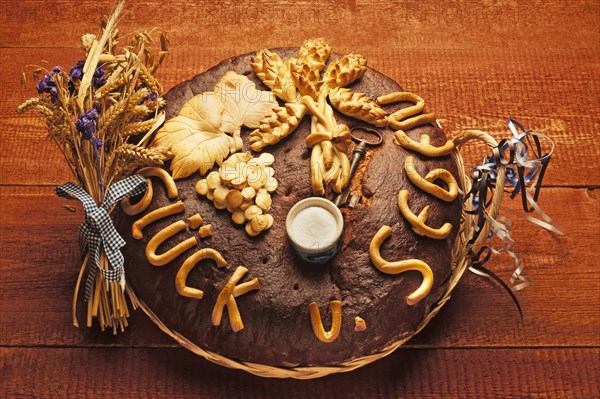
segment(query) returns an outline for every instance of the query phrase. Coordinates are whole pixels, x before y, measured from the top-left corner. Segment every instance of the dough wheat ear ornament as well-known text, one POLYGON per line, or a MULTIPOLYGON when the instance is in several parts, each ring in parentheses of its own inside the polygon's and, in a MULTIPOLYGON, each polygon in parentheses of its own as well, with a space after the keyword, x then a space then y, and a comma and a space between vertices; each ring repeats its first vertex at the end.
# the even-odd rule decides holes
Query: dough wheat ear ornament
POLYGON ((333 107, 343 114, 366 122, 377 127, 384 127, 388 125, 387 114, 379 105, 364 94, 353 92, 349 89, 345 88, 335 88, 329 92, 329 99, 333 107))
MULTIPOLYGON (((365 58, 357 54, 350 54, 328 64, 321 81, 319 79, 328 59, 331 48, 323 39, 306 40, 299 50, 298 57, 282 61, 278 55, 267 50, 260 50, 252 60, 252 67, 257 75, 273 92, 286 103, 283 107, 274 108, 271 115, 262 120, 259 127, 250 134, 251 149, 258 152, 265 147, 276 143, 294 131, 306 113, 311 112, 311 133, 307 139, 308 148, 312 148, 311 159, 311 183, 314 195, 323 195, 332 191, 339 193, 349 184, 349 174, 350 164, 347 153, 350 145, 349 127, 336 123, 333 110, 326 100, 329 92, 345 87, 363 76, 367 69, 365 58)), ((378 105, 372 102, 363 95, 337 91, 333 95, 332 105, 340 107, 342 113, 354 114, 382 126, 385 124, 385 115, 378 105)))

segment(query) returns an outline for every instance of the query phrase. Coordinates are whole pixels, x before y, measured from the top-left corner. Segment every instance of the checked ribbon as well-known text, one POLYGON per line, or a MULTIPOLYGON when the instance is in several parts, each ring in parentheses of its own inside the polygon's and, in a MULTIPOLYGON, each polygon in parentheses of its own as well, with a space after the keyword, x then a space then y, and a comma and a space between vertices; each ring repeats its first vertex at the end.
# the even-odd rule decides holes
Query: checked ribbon
POLYGON ((85 286, 85 301, 89 299, 96 274, 99 269, 106 281, 120 281, 121 287, 124 288, 124 272, 123 268, 124 258, 119 248, 125 246, 125 241, 118 233, 109 214, 109 209, 124 197, 128 197, 143 193, 147 187, 147 183, 144 177, 140 175, 133 175, 110 186, 101 205, 98 207, 92 197, 81 187, 71 182, 56 187, 56 194, 67 199, 77 199, 82 202, 86 215, 85 221, 79 226, 79 248, 83 259, 89 253, 91 260, 90 267, 85 286), (112 269, 104 270, 100 268, 100 251, 102 246, 112 269))

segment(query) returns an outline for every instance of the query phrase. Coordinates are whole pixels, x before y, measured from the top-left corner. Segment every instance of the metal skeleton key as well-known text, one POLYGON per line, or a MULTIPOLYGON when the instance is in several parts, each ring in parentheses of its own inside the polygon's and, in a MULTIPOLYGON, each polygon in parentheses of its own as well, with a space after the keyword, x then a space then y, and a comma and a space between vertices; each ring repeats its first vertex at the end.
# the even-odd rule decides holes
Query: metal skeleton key
POLYGON ((363 126, 357 126, 352 128, 350 134, 353 141, 357 144, 354 149, 352 155, 348 182, 348 186, 341 191, 335 198, 334 203, 336 206, 341 207, 347 204, 352 209, 357 203, 359 197, 353 195, 348 202, 349 189, 354 175, 360 162, 365 155, 367 147, 379 147, 383 142, 383 136, 379 131, 363 126), (354 135, 354 132, 359 130, 366 133, 367 133, 376 137, 377 141, 368 141, 360 138, 354 135))

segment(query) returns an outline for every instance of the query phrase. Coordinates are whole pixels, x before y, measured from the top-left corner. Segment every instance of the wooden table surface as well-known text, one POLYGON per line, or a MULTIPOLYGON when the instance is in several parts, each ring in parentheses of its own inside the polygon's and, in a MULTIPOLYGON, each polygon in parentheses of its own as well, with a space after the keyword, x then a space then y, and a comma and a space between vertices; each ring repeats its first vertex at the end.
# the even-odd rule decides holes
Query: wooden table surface
MULTIPOLYGON (((0 397, 163 397, 272 398, 363 398, 413 397, 426 398, 600 398, 600 161, 600 3, 596 1, 463 0, 426 2, 413 0, 395 4, 379 0, 318 2, 273 0, 263 3, 228 1, 130 1, 120 27, 122 32, 159 26, 169 33, 173 50, 158 76, 167 89, 230 56, 267 47, 296 46, 309 37, 326 37, 338 53, 361 52, 371 65, 425 98, 451 136, 466 128, 481 128, 498 138, 507 137, 506 118, 513 116, 529 128, 552 136, 557 146, 539 203, 568 233, 557 237, 520 219, 515 219, 515 237, 534 285, 517 294, 526 315, 521 321, 508 295, 493 283, 467 272, 447 305, 422 333, 389 357, 356 371, 311 381, 261 379, 245 373, 216 366, 178 347, 140 312, 135 313, 125 334, 116 336, 93 329, 71 327, 71 297, 79 267, 76 230, 84 215, 79 206, 74 214, 62 207, 66 202, 53 196, 53 186, 71 179, 57 151, 46 138, 42 122, 31 114, 17 115, 14 108, 34 93, 31 81, 23 92, 18 79, 24 67, 31 64, 70 66, 83 55, 78 46, 81 33, 96 32, 100 14, 109 14, 114 0, 1 1, 0 46, 0 192, 1 238, 0 259, 0 397)), ((507 280, 512 270, 510 258, 498 255, 487 265, 507 280)), ((486 149, 475 145, 462 152, 469 166, 481 160, 486 149)), ((518 210, 518 200, 507 205, 518 210)))

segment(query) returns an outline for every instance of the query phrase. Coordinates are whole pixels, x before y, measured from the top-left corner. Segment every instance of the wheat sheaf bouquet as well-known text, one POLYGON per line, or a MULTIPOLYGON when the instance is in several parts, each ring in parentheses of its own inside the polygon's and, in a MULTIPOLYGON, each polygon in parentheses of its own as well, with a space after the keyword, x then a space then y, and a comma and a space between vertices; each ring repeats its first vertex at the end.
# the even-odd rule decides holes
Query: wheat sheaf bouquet
MULTIPOLYGON (((79 288, 87 271, 84 296, 87 303, 87 327, 91 326, 93 318, 97 318, 102 330, 123 331, 127 325, 128 309, 122 255, 119 248, 125 244, 112 225, 110 214, 115 203, 125 196, 130 196, 144 192, 147 184, 144 178, 133 173, 141 167, 161 165, 172 155, 160 148, 146 148, 145 144, 150 136, 164 121, 162 87, 154 75, 168 53, 168 38, 157 29, 122 37, 116 26, 123 7, 123 1, 115 9, 111 17, 102 19, 99 35, 85 34, 80 38, 85 57, 69 69, 55 67, 50 70, 38 68, 32 73, 39 96, 26 101, 17 108, 18 113, 34 110, 43 116, 49 137, 60 149, 76 182, 57 187, 57 195, 82 201, 87 217, 79 229, 79 244, 83 260, 73 298, 73 325, 78 326, 76 311, 79 288)), ((25 85, 25 72, 20 81, 25 85)))

